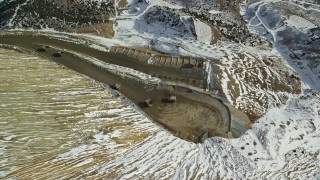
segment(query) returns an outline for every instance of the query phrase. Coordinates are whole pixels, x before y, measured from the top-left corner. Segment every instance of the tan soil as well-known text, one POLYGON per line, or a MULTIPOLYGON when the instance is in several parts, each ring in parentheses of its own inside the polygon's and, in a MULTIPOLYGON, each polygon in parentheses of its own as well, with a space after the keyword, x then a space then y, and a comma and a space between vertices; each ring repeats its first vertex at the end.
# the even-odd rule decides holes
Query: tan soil
POLYGON ((114 37, 115 32, 113 28, 113 23, 114 22, 110 21, 105 23, 96 24, 89 26, 78 28, 69 28, 64 31, 78 33, 81 33, 92 34, 101 36, 106 38, 110 38, 114 37))

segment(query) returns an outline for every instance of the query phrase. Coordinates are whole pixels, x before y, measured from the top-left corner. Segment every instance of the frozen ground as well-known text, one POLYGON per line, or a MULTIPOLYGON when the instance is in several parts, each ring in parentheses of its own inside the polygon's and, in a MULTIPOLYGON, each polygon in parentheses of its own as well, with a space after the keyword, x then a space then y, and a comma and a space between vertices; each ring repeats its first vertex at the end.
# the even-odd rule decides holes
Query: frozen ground
MULTIPOLYGON (((32 164, 32 169, 24 168, 15 172, 15 176, 30 178, 35 177, 46 178, 50 176, 80 178, 101 178, 106 177, 117 179, 151 178, 162 179, 214 179, 218 177, 225 178, 248 179, 264 178, 271 179, 280 179, 284 177, 290 178, 313 179, 319 176, 319 164, 320 159, 319 152, 319 145, 320 123, 314 119, 319 119, 319 112, 320 94, 316 92, 306 92, 305 95, 291 99, 284 107, 270 111, 255 123, 249 131, 239 139, 230 140, 219 138, 209 138, 202 144, 196 144, 184 141, 163 130, 141 115, 131 110, 132 106, 106 112, 116 118, 125 119, 123 126, 130 122, 130 129, 124 130, 120 127, 107 126, 83 144, 51 159, 32 164), (136 132, 147 134, 142 140, 130 143, 129 138, 136 132), (65 167, 66 163, 74 165, 65 167), (46 174, 40 172, 51 172, 46 174)), ((85 117, 99 116, 100 111, 96 111, 85 117)), ((115 119, 111 118, 106 120, 114 123, 115 119)))
MULTIPOLYGON (((110 173, 113 167, 118 167, 115 173, 118 178, 148 177, 180 179, 212 179, 221 177, 225 178, 248 179, 262 178, 275 179, 290 178, 315 179, 320 177, 320 165, 319 99, 318 87, 319 81, 317 71, 305 69, 315 67, 306 64, 303 69, 298 70, 292 63, 291 58, 285 53, 289 51, 285 44, 277 44, 281 38, 277 36, 277 32, 286 28, 279 22, 266 21, 266 16, 262 16, 262 11, 266 12, 263 6, 274 1, 259 1, 248 8, 255 7, 254 16, 248 21, 255 24, 251 27, 252 31, 256 30, 258 34, 265 37, 274 43, 273 48, 253 47, 247 47, 243 45, 225 42, 215 46, 207 44, 208 40, 186 38, 179 34, 179 30, 162 28, 159 32, 160 27, 141 31, 141 27, 148 27, 142 19, 153 5, 153 1, 149 1, 148 6, 140 9, 144 9, 135 14, 126 11, 115 19, 119 23, 116 28, 117 34, 115 38, 129 45, 137 45, 154 48, 165 53, 205 57, 212 62, 216 62, 216 59, 222 59, 221 62, 228 64, 237 63, 237 59, 242 59, 236 53, 242 52, 248 58, 252 58, 258 61, 267 57, 278 62, 278 70, 266 68, 266 73, 270 75, 275 74, 281 84, 288 84, 280 81, 287 79, 282 73, 283 69, 293 75, 295 70, 302 81, 301 94, 280 92, 274 89, 265 90, 250 83, 241 88, 242 95, 247 95, 248 91, 255 91, 257 99, 261 100, 267 97, 268 101, 261 104, 270 103, 266 109, 261 110, 264 115, 252 125, 252 129, 239 139, 229 140, 218 138, 210 138, 203 144, 192 144, 178 139, 165 132, 157 131, 150 137, 123 155, 110 162, 105 163, 98 168, 98 175, 104 176, 110 173), (134 26, 137 20, 141 26, 134 26)), ((234 102, 231 89, 227 85, 230 78, 225 75, 225 81, 222 81, 222 86, 225 82, 225 87, 223 91, 230 102, 234 102)), ((288 26, 298 26, 304 30, 313 27, 308 21, 292 24, 293 20, 290 16, 288 26)), ((265 82, 264 71, 257 68, 257 73, 248 70, 252 77, 257 77, 258 81, 265 82)), ((252 107, 259 111, 260 104, 256 104, 252 107)), ((244 67, 248 68, 252 66, 244 61, 244 67)), ((193 23, 185 24, 181 28, 187 28, 193 23)), ((245 102, 238 98, 236 104, 245 102)), ((209 75, 215 72, 208 68, 209 75)), ((231 69, 231 65, 223 65, 231 69)), ((180 17, 180 22, 186 22, 180 17)), ((202 33, 196 29, 196 34, 202 33)), ((277 19, 270 16, 273 21, 277 19)), ((239 84, 244 83, 240 79, 239 84)), ((201 30, 208 32, 205 28, 201 30)), ((157 2, 157 6, 162 5, 157 2)), ((170 6, 174 9, 178 7, 170 6)), ((153 26, 158 26, 155 22, 153 26)), ((232 70, 228 72, 236 72, 232 70)))
MULTIPOLYGON (((320 179, 320 105, 319 54, 318 34, 309 32, 311 27, 319 27, 319 5, 303 1, 286 1, 269 0, 257 1, 251 4, 243 4, 242 13, 247 19, 251 32, 260 35, 274 44, 271 48, 258 46, 252 47, 237 43, 229 42, 220 42, 216 45, 208 44, 210 38, 203 36, 203 32, 209 34, 209 27, 197 24, 198 21, 187 15, 182 16, 175 13, 181 6, 159 1, 146 1, 130 0, 128 9, 120 12, 114 19, 118 23, 114 26, 116 33, 114 39, 105 39, 88 35, 76 35, 90 41, 92 48, 101 49, 105 46, 119 45, 151 48, 164 53, 176 55, 186 55, 202 57, 208 59, 207 67, 209 83, 213 83, 215 70, 208 64, 216 64, 224 70, 221 74, 221 88, 224 95, 232 104, 239 108, 243 104, 248 104, 250 108, 260 112, 261 117, 252 125, 252 129, 238 139, 228 140, 220 138, 209 138, 202 144, 195 144, 184 141, 163 130, 134 110, 134 106, 125 104, 125 114, 120 111, 110 113, 122 117, 132 126, 128 133, 115 131, 107 134, 110 129, 102 130, 82 145, 47 161, 41 161, 35 164, 32 170, 27 168, 17 171, 17 177, 23 177, 25 173, 30 177, 49 177, 38 172, 50 171, 52 176, 81 178, 90 177, 106 177, 124 179, 152 178, 161 179, 216 179, 220 178, 249 179, 320 179), (301 87, 299 92, 283 92, 270 88, 265 89, 257 86, 256 81, 271 86, 267 80, 271 77, 278 79, 277 83, 286 85, 287 78, 283 72, 288 72, 300 78, 301 87), (134 143, 122 142, 127 145, 118 147, 113 140, 120 137, 127 140, 131 131, 148 134, 134 143), (308 12, 314 16, 308 17, 299 17, 295 14, 290 16, 276 6, 287 7, 293 12, 308 12), (277 69, 265 64, 265 57, 278 61, 277 69), (235 83, 239 88, 240 95, 236 97, 232 89, 236 89, 235 83), (252 77, 253 81, 244 82, 242 78, 247 77, 252 77), (302 47, 310 53, 306 55, 299 51, 302 47), (69 166, 63 169, 65 163, 74 164, 77 168, 69 166), (238 76, 236 68, 245 68, 238 76), (158 19, 163 14, 164 22, 158 19), (288 38, 294 42, 283 41, 288 38), (256 67, 256 62, 263 66, 256 67), (309 39, 312 46, 307 45, 309 39), (232 82, 234 77, 238 80, 232 82), (255 69, 251 72, 248 68, 255 69), (256 100, 250 105, 251 100, 256 100), (174 23, 174 27, 168 25, 174 23), (257 99, 263 103, 257 103, 257 99), (305 41, 306 46, 302 46, 305 41)), ((209 90, 216 92, 216 87, 212 86, 209 90)), ((215 9, 212 14, 220 14, 215 9)))
POLYGON ((315 28, 318 27, 311 22, 301 17, 294 15, 290 15, 289 19, 286 22, 291 26, 293 26, 297 28, 302 30, 305 29, 315 28))

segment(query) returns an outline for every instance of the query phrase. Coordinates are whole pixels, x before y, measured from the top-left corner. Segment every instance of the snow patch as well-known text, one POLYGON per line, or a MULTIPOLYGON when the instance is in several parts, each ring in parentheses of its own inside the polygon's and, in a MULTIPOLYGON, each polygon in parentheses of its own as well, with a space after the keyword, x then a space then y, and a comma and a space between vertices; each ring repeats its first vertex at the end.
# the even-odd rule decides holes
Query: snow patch
POLYGON ((94 159, 93 158, 89 158, 75 165, 74 167, 79 167, 90 163, 94 161, 94 159))
POLYGON ((286 22, 291 26, 293 26, 300 30, 301 30, 309 29, 314 28, 318 27, 311 22, 299 16, 294 15, 290 15, 289 19, 286 20, 285 22, 286 22))
POLYGON ((204 23, 201 21, 197 19, 194 19, 194 23, 197 36, 197 40, 204 43, 209 44, 211 43, 212 39, 212 30, 210 26, 208 24, 204 23))
POLYGON ((180 9, 185 8, 176 4, 172 4, 167 2, 163 0, 147 0, 148 3, 153 6, 155 5, 168 7, 172 9, 180 9))
POLYGON ((215 10, 210 10, 209 13, 214 14, 218 14, 223 13, 223 12, 215 10))

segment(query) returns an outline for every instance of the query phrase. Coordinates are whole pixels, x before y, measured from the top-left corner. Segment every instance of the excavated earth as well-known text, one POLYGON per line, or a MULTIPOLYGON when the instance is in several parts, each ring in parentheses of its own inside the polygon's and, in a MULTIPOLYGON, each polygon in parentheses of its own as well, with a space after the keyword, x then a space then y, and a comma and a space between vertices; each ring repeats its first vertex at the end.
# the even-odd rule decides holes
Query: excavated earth
POLYGON ((214 136, 226 137, 238 137, 244 133, 249 127, 250 122, 247 117, 244 117, 237 127, 232 126, 232 121, 229 107, 224 104, 222 100, 203 92, 188 88, 191 85, 197 85, 201 87, 205 87, 204 82, 205 74, 202 68, 176 68, 153 65, 138 61, 121 54, 116 53, 102 52, 88 47, 41 36, 40 37, 30 36, 25 36, 22 38, 19 36, 2 36, 0 39, 0 44, 5 44, 23 48, 28 51, 36 53, 41 56, 63 65, 82 74, 101 82, 112 86, 116 84, 120 86, 117 90, 135 104, 152 119, 166 128, 180 138, 195 142, 203 142, 206 138, 214 136), (73 54, 71 52, 81 53, 95 58, 107 63, 128 67, 147 74, 156 74, 160 77, 176 77, 174 78, 168 78, 172 80, 178 79, 185 83, 185 87, 181 87, 172 81, 168 84, 164 82, 157 84, 147 82, 139 81, 112 73, 100 67, 85 61, 81 60, 81 57, 73 54), (54 48, 65 49, 61 57, 55 55, 58 50, 54 48), (178 101, 170 102, 165 99, 171 96, 175 96, 178 101), (45 44, 48 48, 44 51, 40 51, 40 44, 45 44), (145 100, 150 100, 153 105, 149 107, 145 100))
MULTIPOLYGON (((180 138, 194 142, 203 142, 207 137, 217 136, 229 138, 238 137, 246 132, 249 126, 250 122, 247 116, 238 119, 239 123, 233 123, 229 107, 222 102, 222 100, 200 90, 194 90, 199 88, 192 88, 192 83, 197 82, 203 82, 197 85, 204 87, 205 71, 201 68, 181 68, 163 67, 140 62, 122 54, 105 52, 99 51, 85 46, 59 40, 42 36, 26 36, 4 36, 0 37, 0 44, 11 45, 36 54, 65 66, 82 74, 105 84, 113 86, 116 84, 121 87, 116 89, 115 93, 120 92, 119 96, 123 95, 136 105, 147 115, 153 120, 167 129, 180 138), (171 79, 170 83, 162 79, 159 84, 146 81, 141 81, 111 72, 104 68, 83 60, 83 57, 72 53, 73 52, 95 58, 105 63, 113 64, 133 69, 151 75, 155 74, 159 77, 180 77, 180 81, 185 79, 185 86, 181 86, 177 84, 171 79), (169 96, 174 96, 177 100, 173 102, 166 101, 169 96), (41 51, 39 44, 46 45, 47 49, 41 51), (61 57, 55 53, 60 50, 55 48, 63 49, 61 57), (146 100, 152 101, 152 106, 148 106, 146 100)), ((236 114, 242 113, 233 108, 231 113, 236 114)))

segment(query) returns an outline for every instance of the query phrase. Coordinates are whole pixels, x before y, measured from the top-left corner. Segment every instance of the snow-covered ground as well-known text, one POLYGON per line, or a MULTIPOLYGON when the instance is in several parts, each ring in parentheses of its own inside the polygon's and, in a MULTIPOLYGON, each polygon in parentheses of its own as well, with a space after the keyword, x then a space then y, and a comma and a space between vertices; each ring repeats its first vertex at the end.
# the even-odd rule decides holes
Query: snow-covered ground
POLYGON ((298 51, 305 51, 311 56, 317 57, 320 53, 311 49, 319 47, 316 43, 312 44, 313 41, 307 35, 305 30, 310 28, 315 27, 313 23, 304 19, 304 18, 292 15, 286 21, 288 25, 285 25, 280 17, 282 14, 276 11, 272 11, 272 16, 268 11, 270 8, 268 3, 263 1, 259 1, 255 3, 248 6, 247 11, 248 14, 252 14, 254 11, 254 16, 248 16, 251 27, 254 32, 259 34, 265 37, 272 42, 275 50, 284 57, 285 61, 286 59, 290 65, 300 76, 304 83, 304 87, 307 89, 310 88, 320 90, 320 80, 318 75, 317 66, 312 65, 317 61, 302 57, 298 57, 295 59, 291 56, 295 56, 293 51, 297 48, 298 51), (309 46, 303 46, 307 43, 311 43, 309 46), (306 51, 311 48, 310 52, 306 51))
MULTIPOLYGON (((89 35, 75 35, 90 41, 93 48, 102 50, 106 47, 116 45, 146 47, 173 55, 185 55, 202 57, 226 69, 220 74, 222 78, 221 85, 227 99, 239 108, 241 103, 242 99, 233 97, 233 86, 227 86, 230 81, 230 74, 234 75, 240 88, 240 96, 251 96, 248 90, 255 91, 255 95, 262 103, 253 102, 251 108, 264 114, 252 125, 252 129, 240 138, 231 140, 215 137, 209 138, 202 144, 196 144, 184 141, 163 130, 146 118, 135 114, 133 119, 127 122, 133 122, 134 129, 148 132, 148 136, 137 143, 122 147, 115 146, 109 137, 127 137, 124 133, 105 134, 100 132, 92 137, 95 143, 81 146, 53 159, 51 163, 63 163, 76 160, 78 155, 88 157, 79 166, 90 164, 99 161, 90 159, 96 152, 106 149, 111 153, 115 153, 114 158, 98 163, 91 167, 82 169, 76 176, 80 178, 88 176, 111 177, 122 179, 147 178, 164 179, 217 179, 221 178, 246 179, 320 179, 320 91, 319 67, 308 59, 299 60, 291 58, 292 52, 284 42, 284 37, 279 35, 285 30, 292 28, 300 32, 315 27, 315 23, 295 15, 279 17, 276 12, 270 11, 269 4, 281 2, 277 0, 262 0, 252 4, 244 4, 241 14, 246 15, 251 32, 258 34, 273 43, 273 48, 261 47, 248 47, 244 45, 230 42, 223 42, 217 45, 210 45, 212 34, 210 27, 191 17, 177 15, 170 19, 176 13, 172 9, 182 9, 177 5, 173 5, 162 0, 150 1, 129 0, 128 9, 120 12, 115 18, 115 36, 112 40, 89 35), (278 79, 277 83, 285 84, 282 68, 287 68, 286 72, 296 72, 301 79, 302 87, 301 94, 290 93, 266 90, 251 82, 247 85, 243 81, 245 76, 259 81, 268 84, 266 76, 278 79), (256 61, 248 61, 249 57, 262 63, 265 69, 250 72, 246 69, 240 72, 245 75, 237 75, 236 71, 242 68, 254 68, 256 61), (264 65, 265 57, 272 58, 277 57, 273 60, 281 61, 281 67, 276 72, 271 65, 264 65), (265 97, 273 100, 268 108, 263 109, 265 97), (284 94, 288 99, 283 106, 280 96, 284 94), (168 23, 173 23, 177 26, 168 26, 168 23), (166 21, 157 21, 162 18, 166 21), (242 60, 243 65, 237 61, 242 60)), ((208 62, 206 68, 209 77, 214 77, 215 72, 208 62)), ((318 6, 313 6, 312 11, 318 11, 318 6)), ((213 14, 219 14, 219 11, 208 11, 213 14)), ((208 78, 209 83, 215 80, 208 78)), ((130 104, 131 110, 136 107, 130 104)), ((41 166, 36 167, 41 170, 41 166)))
POLYGON ((291 26, 293 26, 301 30, 314 28, 318 27, 311 22, 301 17, 294 15, 290 15, 289 19, 285 21, 291 26))
MULTIPOLYGON (((249 179, 281 179, 285 178, 314 179, 320 176, 320 157, 319 153, 320 143, 320 122, 315 120, 319 119, 320 104, 320 93, 310 91, 299 97, 293 98, 283 107, 270 111, 251 127, 253 128, 240 138, 231 140, 215 137, 209 138, 202 144, 196 144, 182 140, 165 131, 141 115, 132 112, 128 112, 128 108, 122 107, 122 111, 112 112, 124 118, 128 116, 126 121, 130 122, 130 130, 120 132, 113 130, 109 133, 103 133, 107 130, 102 131, 91 138, 90 142, 75 148, 48 161, 44 164, 40 162, 33 164, 33 170, 21 171, 20 174, 30 174, 31 177, 42 171, 49 171, 53 174, 63 174, 71 171, 72 167, 60 168, 66 163, 75 164, 76 167, 82 166, 73 177, 78 178, 99 178, 108 177, 114 179, 154 178, 159 179, 214 179, 218 178, 249 179), (114 137, 129 138, 131 133, 137 131, 141 133, 146 132, 150 134, 140 141, 128 146, 122 146, 114 141, 114 137), (114 157, 110 160, 98 161, 104 159, 110 156, 114 157), (101 156, 100 158, 92 160, 94 156, 101 156), (109 152, 105 155, 101 157, 102 152, 109 152), (90 165, 83 165, 89 163, 90 165)), ((45 173, 38 176, 45 178, 45 173)))
POLYGON ((214 14, 218 14, 223 13, 223 12, 215 10, 210 10, 209 13, 214 14))
MULTIPOLYGON (((285 106, 271 106, 263 111, 267 113, 252 125, 252 129, 239 139, 229 140, 218 138, 210 138, 203 144, 193 144, 182 141, 166 133, 158 132, 127 154, 103 165, 99 172, 107 175, 111 168, 121 164, 124 166, 116 171, 119 178, 131 178, 136 176, 145 177, 180 179, 213 179, 217 178, 254 179, 258 178, 277 179, 288 178, 315 179, 320 176, 320 145, 319 97, 318 88, 310 93, 307 78, 314 78, 313 85, 320 84, 316 78, 319 74, 312 74, 313 71, 307 71, 309 76, 304 77, 301 72, 297 71, 303 82, 303 90, 301 96, 286 94, 289 99, 285 106)), ((130 34, 130 39, 125 41, 128 44, 137 44, 135 40, 144 39, 143 43, 155 43, 154 47, 167 47, 156 49, 167 53, 174 54, 197 56, 208 58, 226 58, 230 62, 235 61, 235 53, 244 48, 247 53, 254 53, 248 57, 262 57, 277 54, 281 56, 280 61, 288 60, 283 67, 290 71, 295 70, 285 53, 285 48, 277 49, 277 42, 282 39, 276 33, 285 28, 281 23, 272 24, 261 15, 265 5, 273 0, 256 2, 255 18, 250 19, 253 25, 252 30, 257 30, 260 35, 265 35, 270 41, 274 43, 274 47, 270 49, 249 48, 239 44, 223 44, 223 46, 215 46, 207 44, 209 38, 188 39, 182 38, 170 30, 162 29, 158 31, 162 26, 149 31, 150 29, 140 32, 141 24, 137 27, 132 26, 129 28, 121 26, 117 27, 117 40, 123 38, 130 34), (165 37, 156 33, 165 33, 165 37), (122 29, 126 29, 125 34, 122 29)), ((314 27, 306 21, 294 22, 294 16, 290 16, 288 26, 296 26, 309 28, 314 27)), ((149 5, 146 10, 138 15, 139 18, 143 17, 145 12, 153 5, 153 1, 148 1, 149 5)), ((197 34, 201 34, 197 20, 195 20, 197 34)), ((268 96, 277 99, 274 92, 268 91, 268 96)), ((208 28, 200 29, 209 35, 208 28)), ((229 88, 226 84, 224 92, 230 92, 229 88)), ((209 74, 215 72, 208 68, 209 74)), ((122 23, 119 16, 117 22, 122 23)), ((126 19, 123 24, 129 24, 126 19)), ((227 97, 232 103, 232 98, 227 97)), ((128 13, 122 16, 130 16, 128 13)), ((279 79, 283 78, 279 73, 279 79)), ((154 5, 162 5, 156 3, 154 5)), ((219 13, 215 11, 211 13, 219 13)))
POLYGON ((212 29, 208 24, 204 23, 199 20, 195 19, 194 22, 196 32, 197 36, 197 40, 203 43, 210 44, 213 39, 212 36, 213 34, 212 29))

